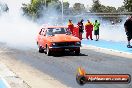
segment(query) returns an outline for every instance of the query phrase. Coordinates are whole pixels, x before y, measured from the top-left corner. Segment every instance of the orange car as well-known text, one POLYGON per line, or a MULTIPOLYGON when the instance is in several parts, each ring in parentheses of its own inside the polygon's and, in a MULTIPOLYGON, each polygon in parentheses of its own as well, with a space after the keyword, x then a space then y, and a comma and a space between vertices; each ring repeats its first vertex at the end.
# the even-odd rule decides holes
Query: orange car
POLYGON ((69 51, 73 52, 77 55, 81 54, 80 53, 81 42, 79 38, 72 36, 73 35, 69 32, 71 31, 68 31, 67 27, 61 26, 51 26, 47 27, 43 27, 41 28, 39 33, 37 37, 37 44, 39 48, 39 52, 41 53, 45 52, 48 56, 52 54, 60 51, 60 52, 69 51))

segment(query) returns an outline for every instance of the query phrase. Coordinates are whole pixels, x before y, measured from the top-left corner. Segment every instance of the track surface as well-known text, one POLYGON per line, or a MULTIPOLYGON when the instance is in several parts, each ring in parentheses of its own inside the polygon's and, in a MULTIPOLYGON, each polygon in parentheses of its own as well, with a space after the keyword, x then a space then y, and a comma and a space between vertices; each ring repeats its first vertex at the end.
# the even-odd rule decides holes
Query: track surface
MULTIPOLYGON (((7 54, 12 57, 15 57, 11 59, 22 61, 21 62, 31 66, 36 69, 42 72, 47 74, 52 77, 71 88, 132 88, 131 86, 131 82, 130 84, 89 84, 82 86, 78 85, 76 82, 75 78, 77 70, 78 67, 81 66, 86 69, 86 72, 91 73, 101 73, 105 74, 108 73, 108 74, 112 73, 119 74, 117 73, 126 74, 131 74, 132 76, 132 59, 115 56, 97 52, 87 49, 81 49, 81 55, 79 56, 73 56, 73 54, 69 53, 65 53, 64 55, 60 56, 47 56, 43 53, 38 53, 38 50, 36 49, 21 50, 19 49, 11 49, 6 46, 4 46, 6 51, 8 50, 9 51, 4 53, 7 54)), ((3 49, 3 47, 0 47, 0 49, 3 49)), ((22 69, 21 67, 20 69, 22 69)))

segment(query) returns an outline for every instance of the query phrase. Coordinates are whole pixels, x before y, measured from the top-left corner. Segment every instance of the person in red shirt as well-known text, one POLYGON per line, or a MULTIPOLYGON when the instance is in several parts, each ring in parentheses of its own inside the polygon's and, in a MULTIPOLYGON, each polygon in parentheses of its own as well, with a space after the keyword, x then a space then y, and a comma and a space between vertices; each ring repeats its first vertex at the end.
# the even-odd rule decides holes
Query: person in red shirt
POLYGON ((71 32, 73 35, 74 24, 73 26, 72 20, 69 19, 68 26, 68 28, 71 32))
POLYGON ((91 22, 88 20, 86 21, 88 21, 85 25, 86 37, 88 40, 89 38, 88 37, 90 36, 90 39, 93 40, 92 37, 93 26, 91 22))

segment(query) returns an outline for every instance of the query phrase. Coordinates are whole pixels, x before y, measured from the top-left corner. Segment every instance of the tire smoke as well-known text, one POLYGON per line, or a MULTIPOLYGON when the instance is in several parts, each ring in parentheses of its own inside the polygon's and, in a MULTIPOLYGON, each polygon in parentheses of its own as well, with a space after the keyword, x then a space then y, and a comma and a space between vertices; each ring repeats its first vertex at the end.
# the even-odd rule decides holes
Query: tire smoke
POLYGON ((36 41, 35 41, 39 25, 33 22, 28 20, 21 15, 21 9, 20 11, 22 3, 25 3, 26 0, 15 0, 15 4, 14 2, 9 0, 5 0, 5 4, 6 2, 9 8, 9 11, 7 13, 3 13, 0 17, 0 42, 6 43, 7 46, 8 44, 8 46, 21 49, 32 48, 36 47, 36 41))

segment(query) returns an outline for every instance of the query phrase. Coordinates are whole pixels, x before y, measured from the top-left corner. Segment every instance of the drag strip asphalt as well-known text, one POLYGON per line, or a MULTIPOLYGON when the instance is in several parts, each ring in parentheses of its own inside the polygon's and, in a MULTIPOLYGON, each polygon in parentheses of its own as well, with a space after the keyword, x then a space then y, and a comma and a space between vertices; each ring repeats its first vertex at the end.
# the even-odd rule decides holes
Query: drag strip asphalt
MULTIPOLYGON (((21 61, 21 62, 26 64, 50 76, 59 81, 70 88, 131 88, 131 83, 129 84, 87 84, 83 86, 78 85, 76 82, 76 78, 77 68, 81 66, 81 67, 85 68, 87 73, 94 74, 98 73, 101 74, 112 74, 110 73, 119 74, 128 74, 132 75, 132 69, 131 71, 132 65, 132 59, 128 58, 121 57, 112 55, 104 54, 105 53, 96 52, 90 49, 81 49, 81 54, 78 56, 76 56, 71 53, 66 53, 60 56, 47 56, 43 53, 39 53, 37 49, 22 50, 18 49, 12 49, 8 48, 8 51, 10 52, 6 52, 4 53, 8 55, 13 58, 9 59, 10 60, 14 59, 15 60, 21 61)), ((22 68, 23 67, 19 68, 22 69, 22 68)), ((56 88, 58 87, 53 87, 56 88)))

